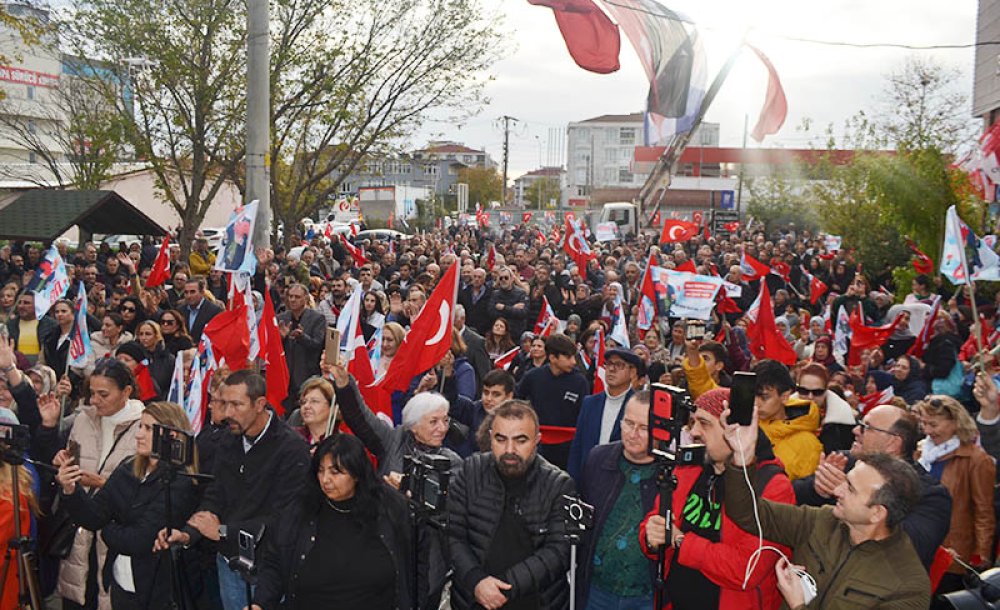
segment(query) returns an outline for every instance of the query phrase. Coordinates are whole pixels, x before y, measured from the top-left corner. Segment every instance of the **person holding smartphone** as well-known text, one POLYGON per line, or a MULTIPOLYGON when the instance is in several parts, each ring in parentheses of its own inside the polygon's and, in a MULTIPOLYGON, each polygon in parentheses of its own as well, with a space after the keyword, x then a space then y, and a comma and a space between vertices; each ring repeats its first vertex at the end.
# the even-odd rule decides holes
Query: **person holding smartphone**
MULTIPOLYGON (((705 341, 701 338, 692 338, 691 329, 700 326, 688 322, 688 338, 685 343, 686 355, 682 363, 688 383, 688 391, 695 400, 703 394, 721 386, 720 377, 727 363, 727 349, 721 344, 714 341, 705 341)), ((704 337, 704 325, 700 325, 701 337, 704 337)))
MULTIPOLYGON (((82 484, 84 472, 69 448, 63 457, 57 477, 63 502, 77 524, 93 532, 99 531, 108 549, 101 580, 104 589, 110 592, 112 606, 117 610, 171 608, 176 601, 172 599, 168 567, 160 564, 169 560, 162 554, 153 554, 153 546, 158 532, 167 522, 164 478, 166 470, 152 454, 155 449, 152 444, 153 426, 168 426, 190 433, 191 429, 187 416, 178 405, 167 402, 153 402, 143 410, 135 436, 135 453, 121 462, 100 489, 92 496, 85 492, 82 484)), ((172 510, 170 527, 181 528, 194 510, 196 503, 195 483, 189 478, 177 475, 170 485, 172 510)), ((190 473, 196 472, 196 464, 186 469, 190 473)))

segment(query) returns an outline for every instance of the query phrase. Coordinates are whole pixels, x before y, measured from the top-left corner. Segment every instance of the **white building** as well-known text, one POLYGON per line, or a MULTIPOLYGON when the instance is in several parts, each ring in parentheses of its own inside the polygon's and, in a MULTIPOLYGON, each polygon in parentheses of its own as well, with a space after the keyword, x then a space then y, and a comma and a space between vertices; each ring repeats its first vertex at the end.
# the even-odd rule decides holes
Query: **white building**
POLYGON ((551 180, 556 192, 560 194, 556 199, 554 207, 558 206, 561 202, 561 194, 566 185, 566 171, 560 167, 543 167, 538 169, 532 170, 517 178, 514 183, 515 202, 524 207, 543 207, 548 206, 553 202, 547 201, 540 202, 534 201, 528 201, 528 190, 535 184, 543 180, 551 180))
MULTIPOLYGON (((567 130, 567 185, 571 196, 587 197, 597 190, 620 189, 637 189, 643 185, 649 174, 633 174, 632 162, 636 146, 644 145, 643 112, 624 115, 605 115, 569 124, 567 130)), ((719 146, 719 125, 715 123, 703 123, 695 133, 690 144, 694 146, 719 146)))

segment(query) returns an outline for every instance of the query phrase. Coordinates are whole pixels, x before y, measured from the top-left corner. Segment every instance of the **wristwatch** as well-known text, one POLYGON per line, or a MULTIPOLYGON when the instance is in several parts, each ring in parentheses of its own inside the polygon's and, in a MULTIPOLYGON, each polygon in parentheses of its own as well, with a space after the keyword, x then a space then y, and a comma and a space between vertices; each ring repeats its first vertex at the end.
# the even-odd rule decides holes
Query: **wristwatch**
POLYGON ((220 537, 220 541, 223 541, 227 539, 227 527, 225 524, 221 524, 218 529, 219 537, 220 537))

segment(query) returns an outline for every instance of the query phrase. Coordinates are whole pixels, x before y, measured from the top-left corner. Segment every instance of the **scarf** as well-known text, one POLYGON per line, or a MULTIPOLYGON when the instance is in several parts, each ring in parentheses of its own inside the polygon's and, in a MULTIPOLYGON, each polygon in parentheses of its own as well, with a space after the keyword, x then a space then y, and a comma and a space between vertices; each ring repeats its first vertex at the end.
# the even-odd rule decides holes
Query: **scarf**
POLYGON ((923 444, 919 463, 924 467, 926 471, 930 472, 933 464, 943 457, 953 452, 958 449, 960 445, 960 441, 956 435, 949 439, 940 445, 935 445, 930 437, 926 437, 923 444))

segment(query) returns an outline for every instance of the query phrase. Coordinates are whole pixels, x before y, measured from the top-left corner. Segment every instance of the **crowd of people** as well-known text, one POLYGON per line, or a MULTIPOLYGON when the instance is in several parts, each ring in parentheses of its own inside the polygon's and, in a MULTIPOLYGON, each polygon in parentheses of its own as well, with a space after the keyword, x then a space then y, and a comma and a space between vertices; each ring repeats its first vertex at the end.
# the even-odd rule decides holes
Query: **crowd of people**
MULTIPOLYGON (((21 424, 30 432, 26 464, 0 468, 0 540, 14 537, 12 478, 18 476, 21 535, 30 536, 37 563, 31 569, 47 608, 173 608, 181 596, 203 609, 353 608, 562 609, 571 601, 586 609, 709 608, 948 608, 937 595, 963 589, 962 574, 991 567, 996 556, 996 460, 1000 453, 1000 363, 986 351, 995 346, 1000 303, 975 293, 978 321, 967 290, 957 290, 937 276, 917 275, 910 286, 893 286, 890 270, 864 271, 849 246, 829 252, 821 235, 803 229, 754 227, 662 245, 654 234, 589 245, 594 254, 581 269, 551 229, 527 224, 500 230, 454 225, 401 239, 360 241, 363 261, 340 241, 317 236, 295 248, 258 249, 251 305, 259 320, 269 299, 276 311, 289 380, 284 404, 270 404, 262 362, 216 370, 207 389, 207 408, 189 463, 168 462, 153 444, 165 434, 180 443, 193 425, 183 405, 168 401, 178 353, 189 370, 207 324, 227 309, 231 287, 204 238, 197 238, 187 258, 171 243, 169 281, 153 288, 146 284, 160 248, 153 238, 120 246, 84 243, 76 252, 57 242, 74 287, 83 282, 92 350, 84 366, 74 366, 69 355, 77 318, 74 288, 37 319, 35 274, 45 254, 39 244, 9 243, 0 249, 0 425, 21 424), (344 363, 326 357, 327 329, 336 325, 352 294, 361 290, 361 323, 377 378, 388 371, 429 296, 453 265, 459 278, 450 352, 391 397, 391 416, 369 404, 344 363), (643 276, 648 263, 725 277, 732 303, 702 322, 657 311, 647 330, 640 322, 643 276), (704 460, 672 464, 673 494, 661 493, 666 460, 652 451, 649 428, 653 383, 684 389, 693 405, 681 442, 704 446, 704 460), (746 314, 762 289, 769 293, 777 331, 796 355, 787 365, 750 350, 746 314), (868 328, 899 322, 885 341, 848 360, 837 316, 856 312, 868 328), (414 463, 432 464, 448 483, 442 506, 414 506, 414 463), (730 387, 739 371, 755 372, 753 420, 749 426, 730 423, 730 387), (593 505, 593 525, 578 538, 570 529, 567 502, 593 505), (758 281, 745 281, 747 254, 777 270, 758 281), (538 327, 548 307, 559 320, 556 329, 538 327), (809 298, 814 277, 829 288, 820 298, 809 298), (576 573, 569 579, 571 545, 578 545, 576 573), (624 316, 627 337, 614 333, 618 316, 624 316)), ((17 607, 19 571, 6 554, 0 610, 17 607)))

